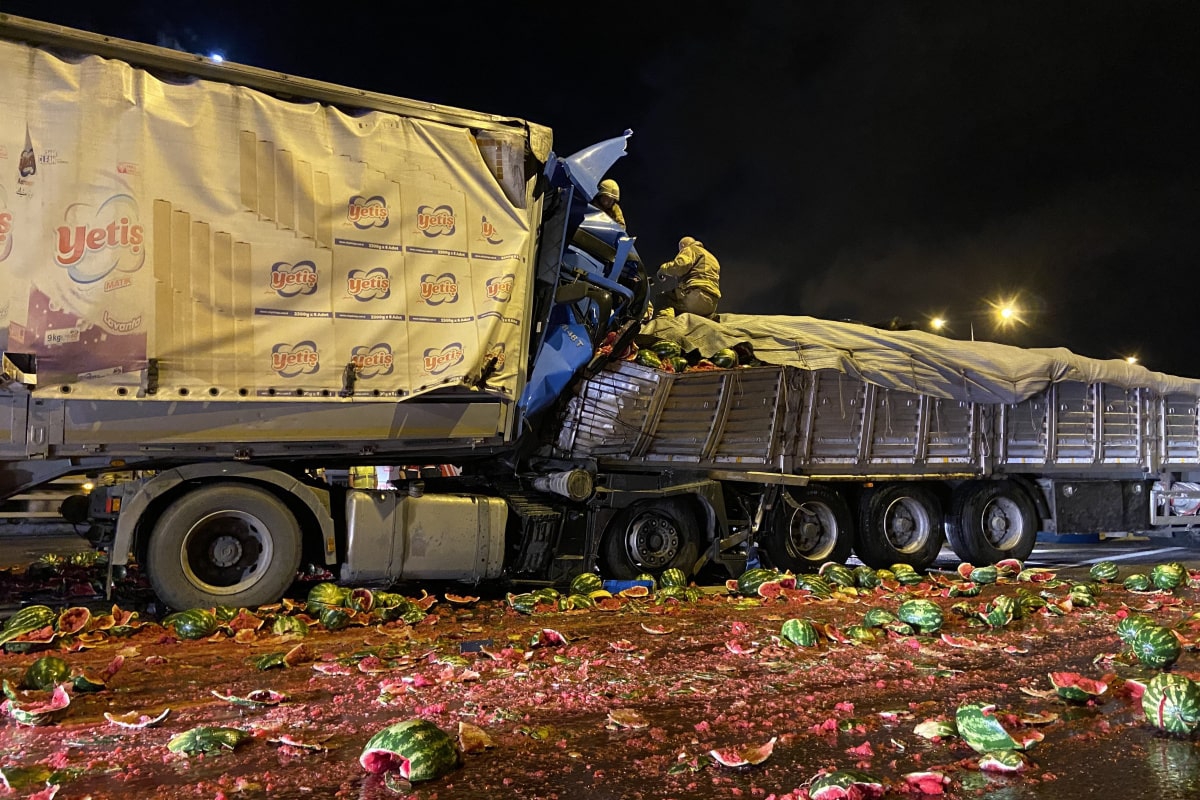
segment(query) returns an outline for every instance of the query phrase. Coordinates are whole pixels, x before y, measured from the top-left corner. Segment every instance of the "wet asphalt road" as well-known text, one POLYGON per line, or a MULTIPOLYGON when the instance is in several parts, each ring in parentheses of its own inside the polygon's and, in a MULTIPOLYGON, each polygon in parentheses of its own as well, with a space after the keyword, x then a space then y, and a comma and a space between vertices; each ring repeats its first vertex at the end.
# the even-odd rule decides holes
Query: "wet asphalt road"
MULTIPOLYGON (((1065 570, 1086 569, 1096 562, 1107 560, 1115 561, 1125 569, 1179 560, 1191 569, 1200 569, 1200 546, 1184 535, 1171 538, 1157 536, 1113 538, 1098 541, 1068 542, 1039 541, 1025 566, 1065 570)), ((0 532, 0 568, 27 565, 45 553, 69 554, 92 549, 84 538, 67 532, 58 532, 47 534, 0 532)), ((953 571, 959 563, 959 559, 949 547, 945 547, 933 568, 953 571)))

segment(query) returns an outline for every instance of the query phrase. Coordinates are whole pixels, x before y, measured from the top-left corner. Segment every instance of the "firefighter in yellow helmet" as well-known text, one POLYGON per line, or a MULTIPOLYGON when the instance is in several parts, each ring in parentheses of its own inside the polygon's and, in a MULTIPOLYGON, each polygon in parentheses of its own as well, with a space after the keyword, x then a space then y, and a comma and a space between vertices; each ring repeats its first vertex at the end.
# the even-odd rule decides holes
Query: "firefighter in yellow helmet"
POLYGON ((677 277, 678 281, 674 290, 669 296, 670 306, 676 314, 689 313, 709 318, 715 317, 720 296, 719 283, 719 263, 715 256, 704 247, 701 242, 690 236, 685 236, 678 242, 678 254, 673 261, 664 263, 660 268, 660 272, 677 277))
POLYGON ((625 228, 625 220, 619 204, 620 190, 616 181, 609 179, 604 179, 598 185, 598 190, 592 202, 623 228, 625 228))

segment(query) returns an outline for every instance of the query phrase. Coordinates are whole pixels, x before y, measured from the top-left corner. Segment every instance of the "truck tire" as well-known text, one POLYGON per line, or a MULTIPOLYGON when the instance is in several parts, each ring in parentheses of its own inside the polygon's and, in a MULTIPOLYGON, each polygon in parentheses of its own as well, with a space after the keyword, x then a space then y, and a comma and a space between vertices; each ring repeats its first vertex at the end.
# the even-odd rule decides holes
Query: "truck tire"
POLYGON ((301 533, 297 520, 280 499, 266 490, 244 484, 224 482, 205 485, 182 496, 166 509, 154 525, 147 549, 147 574, 156 593, 167 606, 176 609, 219 606, 252 607, 278 601, 294 580, 302 557, 301 533))
POLYGON ((937 498, 929 488, 915 483, 897 483, 876 486, 865 490, 860 499, 859 525, 855 548, 856 553, 865 564, 876 569, 888 567, 897 563, 905 563, 917 570, 924 570, 934 563, 939 555, 945 540, 943 511, 937 498))
POLYGON ((771 565, 778 569, 796 573, 814 571, 827 561, 844 563, 851 554, 854 542, 853 524, 848 505, 839 493, 827 486, 814 484, 802 487, 785 487, 770 516, 768 528, 758 541, 771 565))
POLYGON ((619 512, 612 520, 602 542, 600 557, 602 574, 613 579, 630 580, 642 573, 657 575, 670 568, 681 569, 689 579, 693 576, 699 552, 700 529, 695 514, 679 499, 660 499, 631 505, 619 512))
POLYGON ((960 485, 954 493, 946 528, 950 545, 961 560, 977 566, 987 566, 1008 558, 1024 561, 1030 556, 1036 542, 1039 521, 1033 501, 1020 486, 1010 481, 976 481, 960 485))

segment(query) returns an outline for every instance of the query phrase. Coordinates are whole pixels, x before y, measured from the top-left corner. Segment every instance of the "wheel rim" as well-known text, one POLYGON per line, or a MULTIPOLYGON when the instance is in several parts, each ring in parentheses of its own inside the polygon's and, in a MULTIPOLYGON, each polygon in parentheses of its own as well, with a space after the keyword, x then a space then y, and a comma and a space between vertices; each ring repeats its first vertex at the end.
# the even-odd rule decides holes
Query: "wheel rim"
POLYGON ((790 496, 785 496, 785 500, 794 510, 789 520, 786 547, 790 557, 812 561, 826 560, 836 547, 838 535, 838 525, 833 509, 824 503, 816 502, 806 502, 797 504, 790 496))
POLYGON ((1020 506, 1010 498, 1002 496, 995 498, 985 506, 982 513, 981 528, 988 543, 997 550, 1009 550, 1016 546, 1022 538, 1025 520, 1020 506))
POLYGON ((230 595, 243 591, 258 582, 266 573, 273 554, 273 543, 267 527, 257 516, 240 511, 229 510, 212 513, 198 520, 185 535, 181 552, 181 564, 185 577, 200 590, 211 594, 230 595))
POLYGON ((650 512, 638 516, 630 525, 626 534, 626 548, 631 561, 647 568, 662 568, 668 566, 679 553, 682 545, 683 537, 677 525, 670 519, 658 513, 650 512))
POLYGON ((883 524, 883 535, 891 547, 900 553, 913 553, 921 550, 927 545, 933 532, 933 526, 930 513, 923 503, 912 497, 899 497, 892 501, 884 511, 883 524))

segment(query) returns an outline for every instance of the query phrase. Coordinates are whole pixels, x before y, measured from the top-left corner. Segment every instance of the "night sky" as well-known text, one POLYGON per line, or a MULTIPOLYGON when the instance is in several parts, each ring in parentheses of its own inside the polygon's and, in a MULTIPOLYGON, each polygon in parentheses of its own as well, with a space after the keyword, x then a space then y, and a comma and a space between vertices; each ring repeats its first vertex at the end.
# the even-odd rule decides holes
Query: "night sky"
POLYGON ((1095 358, 1137 357, 1152 370, 1200 378, 1200 118, 1200 4, 1187 2, 881 3, 744 1, 706 10, 687 3, 668 13, 653 3, 344 3, 317 14, 307 4, 198 2, 0 2, 0 11, 201 53, 219 51, 232 61, 395 95, 531 120, 552 127, 560 155, 633 129, 628 153, 610 173, 622 186, 622 206, 643 258, 651 267, 674 256, 679 236, 696 236, 722 263, 722 311, 925 324, 936 313, 951 318, 953 332, 1033 347, 1064 347, 1095 358), (1024 325, 996 333, 986 312, 988 302, 1015 295, 1024 325))

